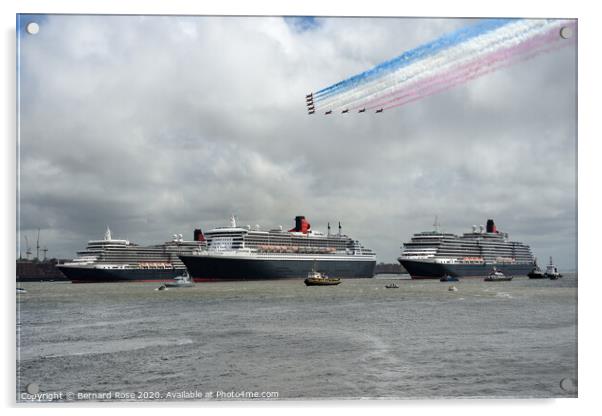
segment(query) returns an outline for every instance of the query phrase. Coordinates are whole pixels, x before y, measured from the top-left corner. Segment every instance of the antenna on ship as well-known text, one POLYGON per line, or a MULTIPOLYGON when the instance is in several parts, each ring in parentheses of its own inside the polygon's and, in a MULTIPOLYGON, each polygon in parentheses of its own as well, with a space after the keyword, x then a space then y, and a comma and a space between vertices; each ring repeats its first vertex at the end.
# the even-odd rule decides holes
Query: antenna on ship
POLYGON ((440 224, 438 220, 438 216, 436 214, 435 218, 433 226, 434 226, 434 230, 439 233, 440 231, 440 224))
POLYGON ((23 236, 25 237, 26 245, 26 258, 28 261, 31 254, 32 254, 31 252, 31 248, 30 248, 27 236, 23 236))
POLYGON ((42 250, 44 254, 43 261, 45 262, 47 259, 47 251, 48 251, 47 247, 44 247, 42 250))
POLYGON ((234 215, 231 215, 231 226, 232 228, 236 228, 237 224, 236 226, 236 219, 234 215))
POLYGON ((338 227, 338 234, 339 236, 342 235, 342 227, 340 222, 339 220, 338 227))
POLYGON ((330 235, 331 233, 331 229, 330 224, 328 221, 327 230, 328 230, 327 235, 330 235))

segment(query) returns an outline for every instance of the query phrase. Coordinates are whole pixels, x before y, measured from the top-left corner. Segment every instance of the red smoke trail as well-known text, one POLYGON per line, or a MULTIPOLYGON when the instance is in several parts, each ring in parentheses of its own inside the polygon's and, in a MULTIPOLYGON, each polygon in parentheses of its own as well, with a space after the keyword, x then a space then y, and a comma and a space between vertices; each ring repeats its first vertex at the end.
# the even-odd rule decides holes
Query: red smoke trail
MULTIPOLYGON (((547 32, 514 46, 499 50, 457 67, 447 73, 435 75, 425 79, 415 82, 411 85, 405 86, 398 90, 355 106, 352 109, 363 108, 371 109, 378 108, 393 108, 411 101, 415 101, 415 97, 420 98, 458 85, 501 68, 533 57, 539 54, 557 48, 541 48, 562 39, 559 35, 559 28, 553 28, 547 32)), ((567 26, 574 29, 574 23, 567 26)), ((572 43, 564 40, 566 46, 572 43)))

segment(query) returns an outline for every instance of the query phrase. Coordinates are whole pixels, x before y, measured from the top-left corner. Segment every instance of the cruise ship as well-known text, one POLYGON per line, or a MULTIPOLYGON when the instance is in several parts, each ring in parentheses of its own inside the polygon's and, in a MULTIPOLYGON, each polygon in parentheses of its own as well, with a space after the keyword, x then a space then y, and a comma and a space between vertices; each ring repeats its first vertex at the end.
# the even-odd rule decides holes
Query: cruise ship
POLYGON ((190 253, 203 248, 206 244, 201 230, 194 230, 194 241, 184 241, 181 235, 174 235, 172 240, 161 244, 145 246, 141 246, 124 239, 113 239, 108 227, 103 239, 89 241, 85 250, 77 252, 77 257, 71 261, 57 265, 60 271, 73 283, 90 283, 136 281, 170 281, 186 273, 186 268, 178 256, 182 254, 190 253))
POLYGON ((446 275, 457 277, 486 277, 494 268, 509 276, 527 275, 533 268, 535 261, 529 246, 519 242, 509 241, 507 233, 500 232, 492 219, 488 219, 486 227, 473 226, 471 231, 460 236, 451 233, 441 232, 436 220, 434 230, 422 232, 413 235, 410 242, 403 244, 402 252, 398 260, 407 271, 413 279, 431 279, 440 278, 446 275))
POLYGON ((376 261, 376 256, 373 251, 363 246, 359 242, 342 233, 340 222, 338 233, 331 233, 329 225, 327 233, 312 230, 310 224, 304 216, 296 216, 295 227, 287 231, 281 227, 262 231, 259 226, 252 227, 241 227, 236 224, 236 219, 232 216, 230 226, 215 228, 205 233, 207 249, 180 256, 194 281, 257 280, 305 278, 312 269, 333 277, 344 278, 373 278, 376 261))

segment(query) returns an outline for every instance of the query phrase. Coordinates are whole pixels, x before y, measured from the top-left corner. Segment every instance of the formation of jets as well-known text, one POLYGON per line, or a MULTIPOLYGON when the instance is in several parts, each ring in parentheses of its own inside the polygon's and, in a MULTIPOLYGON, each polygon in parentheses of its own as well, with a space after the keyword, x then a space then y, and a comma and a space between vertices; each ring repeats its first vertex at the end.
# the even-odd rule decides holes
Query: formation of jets
POLYGON ((306 95, 306 104, 308 108, 308 114, 314 114, 315 112, 315 110, 313 100, 313 93, 309 93, 311 94, 306 95))
MULTIPOLYGON (((377 110, 376 109, 375 113, 382 113, 384 110, 384 108, 381 108, 377 110)), ((328 115, 332 114, 333 110, 328 110, 323 114, 328 115)), ((359 110, 358 113, 362 113, 366 112, 366 108, 363 108, 359 110)), ((313 107, 309 112, 309 114, 313 114, 315 113, 315 109, 313 107)), ((349 109, 345 109, 340 113, 344 114, 349 112, 349 109)))
MULTIPOLYGON (((309 114, 315 114, 315 108, 313 100, 313 93, 309 93, 311 94, 306 95, 306 102, 308 113, 309 114)), ((333 110, 328 110, 323 114, 328 115, 332 114, 333 110)), ((341 111, 342 114, 348 113, 350 111, 348 108, 341 111)), ((358 113, 362 113, 366 112, 366 108, 363 108, 358 111, 358 113)), ((384 110, 384 108, 379 108, 381 109, 376 110, 376 113, 382 113, 384 110)))

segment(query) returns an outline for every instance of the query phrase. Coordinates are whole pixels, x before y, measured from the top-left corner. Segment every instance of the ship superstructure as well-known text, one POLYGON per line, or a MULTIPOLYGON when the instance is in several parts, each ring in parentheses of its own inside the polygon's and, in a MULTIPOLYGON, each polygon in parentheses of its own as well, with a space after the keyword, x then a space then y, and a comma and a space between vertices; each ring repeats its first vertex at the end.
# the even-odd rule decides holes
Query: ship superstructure
POLYGON ((185 266, 177 256, 201 249, 206 245, 201 230, 195 230, 195 241, 184 241, 182 235, 174 235, 172 240, 161 244, 142 246, 131 242, 125 239, 112 239, 110 228, 107 228, 104 238, 100 240, 89 240, 86 249, 77 252, 77 257, 71 261, 56 266, 73 282, 105 282, 128 281, 158 281, 171 280, 185 272, 185 266))
POLYGON ((280 227, 263 231, 259 226, 238 227, 235 217, 231 218, 230 226, 215 228, 205 233, 207 249, 180 256, 195 281, 228 280, 261 280, 295 278, 305 278, 314 265, 318 271, 342 277, 373 277, 376 260, 374 252, 343 233, 340 224, 338 233, 331 233, 329 225, 327 233, 312 230, 311 226, 304 216, 296 216, 295 227, 287 231, 280 227))
POLYGON ((535 260, 528 245, 508 239, 508 234, 498 231, 493 219, 488 219, 486 228, 473 226, 471 231, 460 236, 450 233, 441 232, 437 223, 434 230, 414 234, 410 242, 403 244, 402 252, 398 260, 413 278, 439 278, 446 275, 458 277, 478 276, 483 277, 488 275, 494 267, 508 275, 526 275, 532 270, 535 260))

